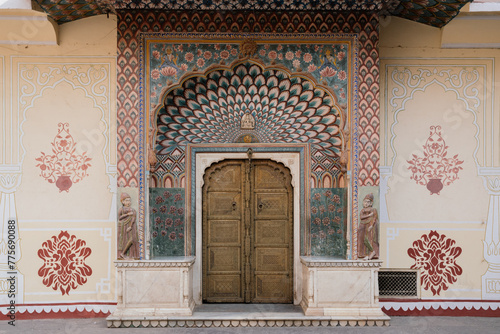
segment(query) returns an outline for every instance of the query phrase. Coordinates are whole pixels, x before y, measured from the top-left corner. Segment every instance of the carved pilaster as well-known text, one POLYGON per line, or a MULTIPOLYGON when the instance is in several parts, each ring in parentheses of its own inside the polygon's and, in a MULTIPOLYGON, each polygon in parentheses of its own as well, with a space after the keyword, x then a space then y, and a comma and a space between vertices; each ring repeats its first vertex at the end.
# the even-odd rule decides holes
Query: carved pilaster
POLYGON ((21 252, 19 230, 19 224, 16 212, 15 193, 21 182, 21 165, 0 165, 0 192, 1 196, 0 203, 1 230, 0 249, 0 304, 9 304, 12 299, 8 297, 11 285, 7 279, 15 275, 15 291, 10 291, 15 293, 15 302, 19 304, 23 302, 23 292, 24 275, 19 272, 18 267, 18 262, 21 257, 21 252), (11 247, 13 240, 15 247, 11 247), (11 244, 9 246, 9 240, 11 240, 11 244))
POLYGON ((380 222, 386 223, 390 221, 389 219, 386 198, 386 194, 387 196, 389 190, 388 183, 389 178, 392 176, 392 166, 379 166, 380 176, 380 222))
MULTIPOLYGON (((352 224, 350 223, 352 219, 352 210, 347 210, 347 219, 346 244, 346 251, 347 259, 352 259, 352 241, 351 243, 353 233, 352 224)), ((351 172, 347 171, 345 175, 346 185, 348 185, 347 188, 347 207, 350 208, 352 207, 352 201, 351 172)))
POLYGON ((109 179, 109 184, 108 188, 112 194, 112 201, 109 214, 109 220, 112 221, 116 221, 117 219, 117 195, 118 191, 117 186, 117 165, 113 165, 108 163, 106 163, 106 173, 109 179))
POLYGON ((485 237, 483 243, 483 255, 488 264, 488 270, 482 277, 482 298, 496 300, 500 299, 500 167, 490 168, 479 168, 479 175, 483 177, 484 184, 490 195, 489 205, 486 226, 485 237))

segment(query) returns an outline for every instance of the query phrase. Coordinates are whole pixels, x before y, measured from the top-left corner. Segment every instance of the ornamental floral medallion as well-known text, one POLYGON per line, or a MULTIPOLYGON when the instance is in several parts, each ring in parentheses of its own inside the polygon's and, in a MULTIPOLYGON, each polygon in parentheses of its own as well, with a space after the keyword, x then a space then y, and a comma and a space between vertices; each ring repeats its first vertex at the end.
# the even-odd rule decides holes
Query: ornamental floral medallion
POLYGON ((37 164, 41 171, 40 175, 50 183, 54 183, 58 187, 60 192, 64 191, 68 192, 73 183, 77 183, 89 174, 87 172, 91 164, 89 163, 91 159, 84 153, 80 155, 76 155, 76 144, 73 138, 69 132, 69 123, 59 123, 58 128, 58 132, 51 144, 53 155, 49 155, 42 152, 40 157, 36 158, 37 164))
POLYGON ((88 277, 92 275, 92 269, 85 263, 85 259, 91 255, 91 250, 83 239, 78 239, 75 235, 71 235, 66 231, 61 231, 58 236, 53 236, 42 244, 42 246, 38 251, 38 256, 45 262, 38 271, 38 275, 43 278, 43 284, 55 290, 60 290, 62 295, 69 294, 70 290, 86 283, 88 277))
POLYGON ((459 178, 458 175, 459 171, 463 169, 460 165, 465 161, 459 160, 457 154, 452 157, 447 157, 448 151, 448 146, 446 145, 441 133, 441 126, 430 126, 430 134, 424 146, 423 157, 412 154, 412 159, 407 161, 410 165, 408 168, 412 173, 411 179, 421 185, 425 185, 431 194, 439 194, 443 187, 449 185, 459 178))
POLYGON ((448 238, 443 234, 440 234, 435 231, 429 231, 431 233, 422 235, 420 239, 413 242, 412 248, 409 248, 407 252, 410 257, 415 260, 415 264, 410 267, 413 269, 421 269, 421 283, 425 290, 431 290, 434 295, 439 295, 442 290, 444 291, 448 289, 450 285, 457 281, 457 276, 462 275, 462 268, 455 262, 462 252, 461 247, 455 246, 455 240, 448 238))

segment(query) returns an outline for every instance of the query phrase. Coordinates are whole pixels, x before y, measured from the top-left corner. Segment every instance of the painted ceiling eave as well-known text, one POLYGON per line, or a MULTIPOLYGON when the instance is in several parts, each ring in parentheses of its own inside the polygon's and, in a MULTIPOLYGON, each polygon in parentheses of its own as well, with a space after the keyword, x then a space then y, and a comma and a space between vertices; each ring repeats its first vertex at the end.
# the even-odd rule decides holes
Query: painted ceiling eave
POLYGON ((44 11, 59 24, 74 21, 82 18, 114 12, 118 10, 160 9, 165 10, 216 10, 273 11, 279 10, 290 11, 377 11, 384 15, 391 15, 418 22, 435 27, 441 28, 451 21, 459 12, 461 8, 473 0, 373 0, 369 1, 355 0, 188 0, 184 1, 172 0, 33 0, 44 11))

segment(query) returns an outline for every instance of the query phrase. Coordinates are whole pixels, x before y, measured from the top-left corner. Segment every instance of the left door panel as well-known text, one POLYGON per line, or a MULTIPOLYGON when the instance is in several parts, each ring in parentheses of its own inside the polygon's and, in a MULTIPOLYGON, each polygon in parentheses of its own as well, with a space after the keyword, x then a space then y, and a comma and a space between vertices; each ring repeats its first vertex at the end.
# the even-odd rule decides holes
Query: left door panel
POLYGON ((233 302, 237 303, 244 302, 244 291, 243 262, 244 256, 242 246, 243 237, 242 222, 244 213, 242 199, 244 171, 240 162, 233 162, 229 161, 209 170, 205 177, 204 194, 204 212, 206 213, 203 231, 204 244, 203 251, 203 276, 203 298, 205 302, 233 302))

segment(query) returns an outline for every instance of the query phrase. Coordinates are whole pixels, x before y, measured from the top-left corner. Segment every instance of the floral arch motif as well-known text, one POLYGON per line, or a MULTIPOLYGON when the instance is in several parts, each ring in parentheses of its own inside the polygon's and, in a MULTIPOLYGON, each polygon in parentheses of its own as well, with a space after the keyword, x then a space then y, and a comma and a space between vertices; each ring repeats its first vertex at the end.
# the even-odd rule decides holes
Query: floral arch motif
POLYGON ((156 123, 155 150, 159 155, 165 155, 184 150, 185 145, 201 143, 235 143, 239 142, 266 143, 311 143, 313 151, 323 155, 338 159, 343 149, 343 131, 346 120, 345 112, 338 106, 334 93, 327 87, 316 83, 314 78, 306 73, 292 73, 282 66, 266 66, 256 59, 239 59, 229 66, 216 65, 203 72, 187 74, 180 79, 179 84, 172 86, 166 90, 163 96, 163 105, 157 111, 156 123), (242 117, 250 115, 256 121, 252 129, 241 125, 242 117))

